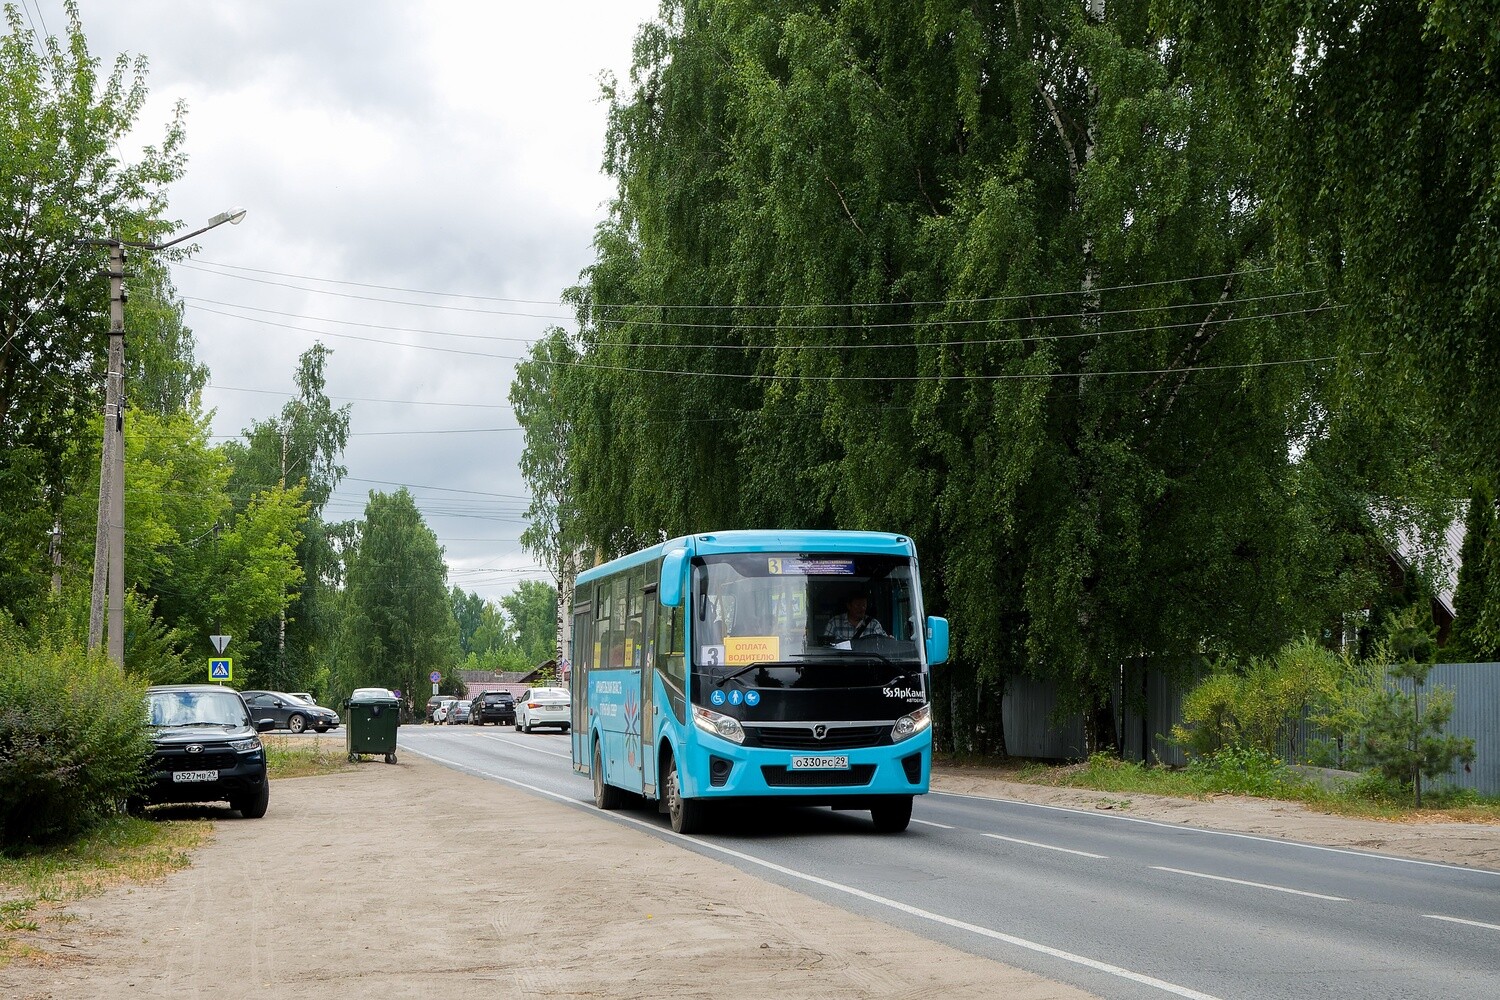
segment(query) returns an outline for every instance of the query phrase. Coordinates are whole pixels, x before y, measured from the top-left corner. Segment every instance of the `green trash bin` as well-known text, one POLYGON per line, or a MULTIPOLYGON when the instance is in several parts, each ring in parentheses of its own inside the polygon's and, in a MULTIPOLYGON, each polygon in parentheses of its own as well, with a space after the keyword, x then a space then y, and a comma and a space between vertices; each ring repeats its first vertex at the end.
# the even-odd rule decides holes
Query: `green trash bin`
POLYGON ((356 763, 362 755, 383 754, 387 764, 397 763, 397 736, 400 702, 389 690, 381 688, 362 688, 354 691, 346 703, 349 715, 346 731, 346 740, 349 760, 356 763))

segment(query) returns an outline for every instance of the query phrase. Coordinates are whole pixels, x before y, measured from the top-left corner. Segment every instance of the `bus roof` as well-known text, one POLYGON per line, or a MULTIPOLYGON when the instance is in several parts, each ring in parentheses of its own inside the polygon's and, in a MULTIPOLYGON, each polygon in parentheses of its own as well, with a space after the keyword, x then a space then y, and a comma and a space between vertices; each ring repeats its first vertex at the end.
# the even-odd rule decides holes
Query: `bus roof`
POLYGON ((914 556, 914 547, 909 537, 890 533, 840 530, 739 530, 700 533, 669 540, 581 572, 576 579, 579 584, 628 568, 657 561, 674 548, 684 548, 694 555, 704 555, 749 552, 792 552, 869 553, 914 556))

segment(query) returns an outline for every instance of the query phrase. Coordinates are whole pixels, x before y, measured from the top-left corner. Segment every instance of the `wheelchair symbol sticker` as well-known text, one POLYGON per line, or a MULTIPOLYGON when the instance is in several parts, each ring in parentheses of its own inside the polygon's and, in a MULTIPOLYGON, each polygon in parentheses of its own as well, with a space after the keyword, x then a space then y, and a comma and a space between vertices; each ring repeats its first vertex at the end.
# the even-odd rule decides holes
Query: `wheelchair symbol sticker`
POLYGON ((711 703, 716 706, 721 706, 726 702, 725 693, 721 690, 714 690, 711 694, 710 699, 711 703))

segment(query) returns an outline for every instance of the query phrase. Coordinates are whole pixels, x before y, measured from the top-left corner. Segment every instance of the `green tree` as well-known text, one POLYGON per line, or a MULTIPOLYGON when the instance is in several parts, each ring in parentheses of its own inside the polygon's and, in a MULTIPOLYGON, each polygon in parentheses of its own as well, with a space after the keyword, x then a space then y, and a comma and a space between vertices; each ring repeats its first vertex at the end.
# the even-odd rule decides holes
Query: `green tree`
POLYGON ((1415 604, 1392 620, 1387 647, 1392 661, 1388 667, 1386 688, 1373 707, 1360 743, 1363 757, 1388 779, 1413 789, 1415 806, 1422 807, 1422 778, 1434 780, 1450 771, 1456 761, 1468 764, 1475 758, 1474 739, 1444 733, 1454 708, 1453 690, 1438 686, 1423 701, 1423 692, 1437 647, 1431 620, 1423 621, 1420 609, 1415 604))
POLYGON ((500 602, 514 644, 532 667, 556 656, 555 638, 557 613, 557 590, 543 582, 527 580, 520 583, 514 592, 501 598, 500 602))
POLYGON ((319 342, 301 355, 294 378, 298 394, 284 405, 278 417, 254 422, 244 433, 245 441, 226 446, 234 467, 231 489, 240 503, 261 490, 300 484, 308 507, 297 552, 303 583, 283 612, 256 625, 256 646, 263 651, 252 665, 268 686, 281 690, 305 690, 313 675, 327 666, 325 652, 333 632, 340 628, 329 599, 341 572, 338 555, 322 517, 327 501, 347 470, 340 462, 349 432, 349 404, 335 408, 325 394, 325 369, 332 352, 319 342))
POLYGON ((458 630, 458 640, 461 653, 466 656, 475 651, 475 637, 483 622, 486 603, 479 595, 466 591, 455 585, 450 592, 450 601, 454 617, 458 630))
POLYGON ((1459 656, 1469 661, 1484 662, 1500 660, 1500 527, 1497 523, 1497 506, 1495 494, 1487 479, 1478 479, 1475 484, 1465 519, 1465 536, 1461 551, 1457 586, 1454 597, 1454 618, 1450 648, 1459 656))
POLYGON ((371 491, 358 540, 347 557, 347 597, 343 609, 350 635, 342 658, 335 668, 337 689, 344 693, 361 686, 383 686, 411 693, 423 689, 432 670, 446 671, 459 661, 457 627, 450 603, 443 552, 434 534, 425 524, 410 493, 404 487, 392 495, 371 491))
POLYGON ((939 679, 938 735, 958 747, 1005 751, 1000 705, 1008 679, 1026 673, 1056 682, 1062 710, 1088 714, 1088 749, 1113 745, 1116 687, 1137 692, 1148 670, 1185 670, 1214 655, 1263 656, 1327 620, 1373 585, 1370 520, 1344 449, 1324 445, 1344 428, 1321 402, 1337 370, 1317 357, 1329 324, 1317 269, 1276 264, 1275 222, 1245 190, 1257 153, 1217 94, 1184 76, 1181 56, 1151 29, 1145 2, 1110 4, 1101 20, 1073 0, 1029 0, 1003 7, 865 0, 831 3, 679 0, 639 33, 630 87, 612 89, 606 160, 619 194, 595 241, 596 260, 574 292, 580 332, 534 351, 516 413, 526 427, 532 489, 549 488, 532 524, 571 531, 567 551, 610 556, 662 537, 720 526, 888 528, 912 535, 923 554, 928 607, 952 618, 957 656, 939 679))
POLYGON ((569 392, 567 381, 578 354, 563 331, 555 327, 530 347, 528 359, 518 364, 508 395, 518 421, 523 428, 525 437, 520 469, 531 489, 531 499, 526 514, 527 525, 520 538, 523 549, 541 559, 558 580, 570 576, 571 561, 584 540, 569 519, 578 515, 578 507, 568 501, 571 493, 576 487, 572 415, 568 412, 569 392))
POLYGON ((0 509, 5 510, 6 528, 0 550, 0 607, 16 608, 45 587, 47 536, 72 483, 86 474, 87 453, 73 446, 101 410, 108 296, 100 249, 79 245, 82 236, 154 241, 175 227, 163 218, 166 188, 184 170, 182 108, 179 104, 159 143, 145 148, 133 163, 120 155, 136 125, 147 98, 145 59, 119 56, 106 74, 90 52, 75 1, 67 0, 64 35, 40 38, 28 28, 16 4, 4 4, 6 31, 0 39, 0 351, 0 509))
POLYGON ((1152 18, 1193 86, 1223 102, 1257 149, 1253 172, 1246 174, 1246 196, 1261 202, 1274 222, 1276 256, 1295 267, 1310 263, 1324 274, 1331 300, 1340 303, 1330 341, 1351 357, 1367 356, 1341 383, 1345 404, 1380 407, 1393 398, 1416 410, 1426 427, 1419 440, 1469 472, 1493 473, 1500 455, 1500 424, 1492 416, 1500 387, 1500 343, 1494 335, 1500 290, 1492 275, 1500 248, 1494 151, 1500 134, 1500 91, 1492 82, 1500 41, 1491 29, 1493 9, 1450 0, 1375 0, 1354 4, 1325 0, 1294 4, 1205 4, 1192 0, 1155 0, 1152 18))
MULTIPOLYGON (((182 677, 153 676, 159 682, 198 678, 210 653, 209 634, 233 634, 244 681, 262 680, 253 671, 256 650, 255 623, 276 617, 295 597, 304 576, 295 554, 308 507, 300 487, 275 485, 257 493, 237 511, 228 491, 231 470, 222 451, 208 444, 208 417, 182 413, 162 417, 140 412, 127 423, 126 441, 130 456, 126 469, 126 583, 146 601, 152 615, 175 632, 169 641, 189 658, 182 677)), ((131 634, 145 640, 148 634, 127 627, 127 663, 137 667, 131 634)))
POLYGON ((196 359, 196 339, 184 321, 184 308, 161 261, 150 255, 132 258, 127 321, 130 341, 126 356, 126 384, 130 407, 162 415, 200 409, 202 390, 208 379, 208 369, 196 359))

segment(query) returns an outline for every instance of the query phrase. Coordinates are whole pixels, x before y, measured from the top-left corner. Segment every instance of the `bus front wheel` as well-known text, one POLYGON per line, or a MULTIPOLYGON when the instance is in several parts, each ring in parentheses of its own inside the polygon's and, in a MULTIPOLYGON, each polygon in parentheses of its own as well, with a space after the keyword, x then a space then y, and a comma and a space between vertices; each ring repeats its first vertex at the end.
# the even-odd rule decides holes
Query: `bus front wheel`
POLYGON ((672 830, 679 834, 694 834, 703 828, 705 819, 706 805, 699 800, 683 797, 676 762, 672 760, 666 776, 666 798, 667 812, 672 830))
POLYGON ((877 831, 884 833, 897 833, 906 830, 911 818, 913 800, 911 796, 893 796, 871 807, 872 818, 877 831))

